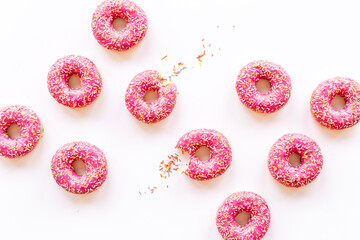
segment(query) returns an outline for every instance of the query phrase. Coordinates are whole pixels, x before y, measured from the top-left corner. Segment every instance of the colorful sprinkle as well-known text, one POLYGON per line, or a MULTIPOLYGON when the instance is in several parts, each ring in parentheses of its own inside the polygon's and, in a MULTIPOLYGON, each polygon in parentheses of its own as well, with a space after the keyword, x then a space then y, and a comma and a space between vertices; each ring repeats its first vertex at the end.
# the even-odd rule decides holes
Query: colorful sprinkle
POLYGON ((198 55, 197 58, 199 62, 202 62, 201 58, 205 55, 205 49, 203 53, 203 54, 198 55))
POLYGON ((162 160, 159 165, 160 177, 165 179, 168 177, 170 177, 170 174, 174 171, 175 171, 179 170, 181 162, 181 161, 178 156, 178 154, 173 154, 175 155, 169 155, 167 160, 162 160))

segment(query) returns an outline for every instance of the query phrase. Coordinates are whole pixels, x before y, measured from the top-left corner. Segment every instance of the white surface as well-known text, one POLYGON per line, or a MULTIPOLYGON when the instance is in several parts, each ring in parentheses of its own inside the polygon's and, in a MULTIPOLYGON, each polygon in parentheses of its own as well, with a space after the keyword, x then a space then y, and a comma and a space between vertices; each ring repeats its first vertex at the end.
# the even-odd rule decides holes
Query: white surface
POLYGON ((93 12, 101 0, 24 1, 9 1, 1 0, 0 17, 0 62, 1 78, 0 99, 1 106, 23 104, 34 110, 42 120, 45 130, 42 140, 32 153, 20 159, 0 159, 0 217, 1 235, 11 239, 26 239, 51 237, 72 239, 76 236, 93 240, 105 235, 109 239, 195 239, 222 240, 214 223, 218 205, 232 192, 246 190, 256 192, 265 198, 271 210, 271 226, 263 240, 312 239, 355 239, 357 235, 360 197, 358 193, 358 144, 360 140, 360 126, 341 131, 331 131, 319 125, 312 117, 309 108, 309 100, 312 92, 319 83, 331 77, 344 76, 360 81, 359 60, 359 1, 320 1, 252 0, 224 1, 194 0, 172 1, 167 0, 135 1, 147 12, 149 29, 145 38, 139 46, 127 52, 119 53, 109 51, 100 46, 93 37, 90 25, 93 12), (228 138, 233 150, 232 166, 219 178, 206 182, 196 182, 181 174, 173 174, 168 181, 159 180, 158 163, 173 151, 178 138, 188 131, 203 127, 219 130, 228 138), (109 175, 104 185, 92 194, 79 196, 67 192, 55 183, 50 170, 50 161, 56 150, 64 144, 77 140, 91 142, 103 150, 108 159, 109 175), (272 144, 284 134, 290 132, 304 133, 314 139, 321 147, 324 157, 323 171, 314 182, 301 189, 286 188, 276 182, 267 170, 267 154, 272 144), (238 71, 249 62, 260 59, 268 60, 282 65, 291 77, 293 90, 290 100, 282 110, 269 116, 252 113, 239 102, 235 89, 235 82, 238 71), (175 80, 179 93, 175 109, 167 119, 155 125, 146 125, 137 121, 125 108, 124 95, 129 81, 140 71, 157 68, 166 77, 180 60, 188 67, 175 80), (103 88, 100 96, 91 106, 75 110, 59 105, 49 94, 46 83, 46 76, 51 65, 59 58, 69 54, 79 54, 89 58, 96 64, 103 77, 103 88), (170 188, 157 190, 153 195, 140 195, 138 191, 146 190, 147 186, 166 185, 170 188), (207 47, 202 67, 197 62, 196 57, 203 52, 203 42, 207 47))

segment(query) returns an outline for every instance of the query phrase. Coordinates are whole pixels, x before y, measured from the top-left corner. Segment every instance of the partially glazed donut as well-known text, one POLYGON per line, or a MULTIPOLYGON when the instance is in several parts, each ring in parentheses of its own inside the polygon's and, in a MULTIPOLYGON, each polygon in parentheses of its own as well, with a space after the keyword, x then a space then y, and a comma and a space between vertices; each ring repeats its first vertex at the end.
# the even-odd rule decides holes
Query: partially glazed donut
POLYGON ((306 185, 313 181, 319 174, 323 164, 323 157, 319 146, 310 138, 303 134, 291 133, 283 136, 274 143, 270 150, 268 158, 268 168, 271 174, 277 181, 286 186, 291 187, 301 187, 306 185), (301 159, 301 164, 297 167, 292 166, 289 162, 290 153, 296 153, 300 155, 301 159))
POLYGON ((92 192, 102 185, 106 179, 108 171, 106 159, 104 153, 96 146, 86 142, 73 142, 64 145, 56 152, 52 159, 51 164, 52 175, 59 186, 70 192, 77 194, 83 194, 92 192), (86 172, 82 175, 76 174, 72 166, 72 163, 77 160, 82 160, 86 166, 86 172))
POLYGON ((106 0, 97 7, 93 15, 92 22, 92 28, 93 34, 99 44, 108 49, 119 51, 124 51, 138 44, 145 36, 148 26, 147 18, 145 12, 136 4, 128 0, 106 0), (117 18, 124 19, 127 23, 126 28, 119 32, 114 29, 112 25, 113 21, 117 18))
POLYGON ((334 77, 336 78, 329 79, 321 83, 314 91, 311 97, 310 105, 312 114, 317 121, 322 125, 331 129, 335 129, 339 130, 351 127, 358 123, 360 119, 360 84, 352 79, 340 77, 334 77), (344 108, 340 110, 336 110, 330 106, 333 98, 338 95, 344 97, 346 101, 346 104, 344 108))
POLYGON ((219 232, 224 239, 231 240, 258 240, 262 238, 266 233, 269 227, 270 221, 270 211, 268 206, 265 200, 260 196, 256 194, 251 192, 244 192, 240 192, 234 193, 229 196, 224 201, 220 206, 217 213, 216 220, 216 224, 219 232), (250 213, 250 219, 248 223, 244 226, 238 224, 235 220, 235 217, 241 212, 246 212, 250 213))
POLYGON ((236 90, 241 102, 250 109, 256 112, 265 113, 271 113, 277 111, 285 105, 289 99, 291 94, 291 81, 289 76, 286 72, 283 67, 274 63, 266 61, 255 61, 248 64, 239 71, 236 83, 236 90), (266 94, 261 94, 256 87, 256 82, 261 79, 265 79, 269 81, 271 85, 269 92, 266 94))
POLYGON ((36 146, 41 138, 43 133, 43 128, 39 118, 35 112, 24 106, 12 105, 14 106, 10 106, 4 107, 0 109, 0 155, 5 157, 12 158, 20 157, 25 155, 32 151, 36 146), (7 130, 13 123, 19 126, 21 130, 20 136, 15 139, 10 138, 7 134, 7 130))
POLYGON ((133 78, 128 87, 126 91, 125 98, 126 107, 135 118, 145 123, 155 123, 166 118, 172 111, 175 107, 177 90, 176 85, 172 83, 167 85, 162 84, 161 78, 158 72, 154 70, 148 70, 138 74, 133 78), (158 93, 157 101, 149 103, 145 101, 145 93, 151 90, 159 92, 158 93))
POLYGON ((191 178, 197 180, 206 180, 214 178, 219 176, 225 172, 230 165, 232 158, 232 153, 230 145, 226 137, 221 133, 215 130, 207 129, 197 129, 199 130, 194 130, 187 133, 182 136, 177 143, 176 148, 180 150, 189 154, 190 162, 188 168, 183 172, 191 178), (198 149, 203 146, 206 146, 210 151, 210 158, 206 161, 202 161, 197 158, 195 154, 198 149))
POLYGON ((100 94, 102 86, 102 79, 94 63, 85 57, 73 55, 69 55, 58 59, 50 68, 47 81, 48 87, 50 93, 58 103, 62 104, 68 107, 76 108, 85 107, 94 101, 100 94), (81 87, 77 89, 71 89, 68 84, 69 77, 75 74, 79 76, 81 83, 81 87))

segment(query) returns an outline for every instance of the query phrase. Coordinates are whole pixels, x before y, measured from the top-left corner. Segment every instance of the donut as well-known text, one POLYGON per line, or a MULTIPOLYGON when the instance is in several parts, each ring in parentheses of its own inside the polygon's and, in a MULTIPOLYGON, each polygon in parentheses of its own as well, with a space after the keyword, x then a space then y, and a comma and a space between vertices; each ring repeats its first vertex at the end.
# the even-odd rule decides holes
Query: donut
POLYGON ((51 164, 52 175, 59 186, 72 193, 79 194, 83 194, 92 192, 102 185, 106 179, 108 171, 107 166, 107 162, 104 154, 98 147, 86 142, 73 142, 64 145, 56 152, 52 159, 51 164), (72 163, 77 160, 82 160, 86 166, 86 172, 82 175, 75 174, 72 163))
POLYGON ((273 178, 285 186, 298 188, 306 185, 313 181, 319 174, 323 164, 323 157, 319 146, 310 138, 305 135, 296 133, 290 133, 284 135, 273 144, 270 150, 268 158, 268 168, 273 178), (291 153, 296 153, 300 155, 301 159, 301 164, 297 167, 292 166, 289 162, 289 157, 291 153))
POLYGON ((241 102, 247 107, 255 112, 264 113, 272 113, 277 111, 285 105, 289 99, 291 94, 291 79, 282 66, 276 64, 271 62, 260 60, 262 61, 253 61, 241 69, 237 77, 236 86, 236 91, 241 102), (256 87, 256 82, 261 79, 265 79, 270 82, 271 88, 267 94, 261 94, 256 87))
POLYGON ((214 178, 219 176, 225 172, 230 165, 232 158, 232 153, 230 145, 226 137, 221 133, 215 130, 207 129, 197 129, 199 130, 194 130, 187 133, 182 136, 177 143, 176 148, 184 152, 188 153, 190 160, 189 167, 183 172, 188 176, 193 179, 198 180, 206 180, 214 178), (206 146, 210 151, 210 158, 206 161, 202 161, 197 158, 195 154, 198 149, 203 146, 206 146))
POLYGON ((145 123, 155 123, 166 118, 172 111, 175 107, 177 90, 176 86, 173 83, 166 85, 163 84, 162 79, 159 73, 155 70, 147 70, 136 75, 131 81, 126 91, 125 98, 126 107, 133 116, 137 119, 145 123), (158 96, 156 101, 150 103, 146 102, 144 98, 146 92, 151 90, 158 91, 158 96))
POLYGON ((57 60, 50 68, 47 79, 48 90, 57 102, 71 108, 79 108, 87 106, 95 100, 100 95, 102 84, 102 79, 94 63, 85 57, 73 55, 68 55, 57 60), (69 87, 68 82, 70 76, 75 74, 79 76, 81 83, 81 87, 77 89, 73 89, 69 87))
POLYGON ((146 33, 148 26, 147 18, 145 12, 136 4, 128 0, 106 0, 97 7, 93 15, 92 22, 92 28, 93 34, 99 44, 106 48, 111 50, 122 51, 127 50, 136 45, 143 39, 146 33), (121 18, 127 22, 126 28, 119 32, 114 29, 112 25, 113 21, 117 18, 121 18))
POLYGON ((312 114, 317 121, 322 125, 326 127, 331 129, 335 129, 339 130, 351 127, 358 123, 360 119, 360 84, 352 79, 341 77, 334 77, 336 78, 329 79, 319 84, 312 94, 310 102, 310 106, 312 114), (344 108, 340 110, 336 110, 331 107, 331 102, 335 96, 339 95, 345 98, 346 104, 344 108))
POLYGON ((27 154, 33 150, 36 146, 41 138, 43 133, 43 128, 39 118, 35 112, 24 106, 15 105, 11 106, 7 106, 0 109, 0 155, 9 158, 15 158, 23 156, 27 154), (7 133, 7 129, 13 124, 15 124, 19 126, 21 130, 19 137, 15 139, 10 138, 7 133))
POLYGON ((269 227, 270 221, 270 211, 268 206, 265 200, 260 196, 252 192, 243 191, 234 193, 227 197, 220 206, 217 212, 216 220, 216 224, 219 232, 224 239, 231 240, 258 240, 262 238, 266 233, 269 227), (238 224, 235 220, 235 217, 241 212, 246 212, 250 213, 250 219, 248 223, 244 226, 238 224))

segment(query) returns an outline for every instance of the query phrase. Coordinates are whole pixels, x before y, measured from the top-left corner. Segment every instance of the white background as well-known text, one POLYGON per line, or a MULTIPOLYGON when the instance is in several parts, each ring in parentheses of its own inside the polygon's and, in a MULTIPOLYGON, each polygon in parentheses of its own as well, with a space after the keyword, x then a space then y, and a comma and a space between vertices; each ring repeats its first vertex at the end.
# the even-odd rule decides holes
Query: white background
POLYGON ((239 0, 235 1, 187 0, 178 1, 160 0, 136 0, 148 15, 149 27, 146 37, 135 49, 120 53, 109 51, 99 45, 92 35, 91 17, 100 0, 33 0, 1 1, 0 12, 0 69, 1 73, 0 106, 19 104, 32 108, 39 116, 45 129, 43 138, 33 152, 19 159, 0 158, 0 234, 7 239, 62 238, 72 239, 76 236, 85 239, 97 239, 103 236, 107 239, 194 239, 221 240, 215 224, 215 216, 219 205, 231 193, 244 190, 256 192, 266 199, 271 211, 271 224, 264 240, 311 239, 353 239, 357 237, 360 209, 360 198, 358 186, 360 127, 356 126, 347 130, 333 131, 321 126, 313 119, 309 107, 310 94, 320 82, 338 75, 360 81, 359 1, 299 0, 239 0), (219 178, 205 182, 197 182, 180 173, 175 173, 166 181, 159 179, 158 163, 173 152, 178 139, 185 133, 196 128, 212 128, 221 132, 229 139, 233 152, 233 161, 229 169, 219 178), (75 195, 67 192, 56 184, 51 174, 50 161, 57 149, 66 143, 81 140, 95 144, 106 153, 109 170, 108 178, 101 188, 88 195, 75 195), (314 139, 321 147, 324 158, 323 170, 313 183, 300 189, 285 188, 274 180, 267 169, 267 155, 271 146, 279 137, 290 132, 303 133, 314 139), (282 65, 291 77, 293 90, 289 102, 279 112, 269 115, 256 114, 244 107, 238 99, 235 89, 235 82, 239 70, 252 60, 268 60, 282 65), (175 80, 179 94, 174 111, 168 118, 154 125, 146 125, 136 120, 125 107, 124 96, 128 83, 137 73, 149 69, 157 69, 166 77, 172 70, 172 66, 181 61, 188 67, 175 80), (78 54, 87 57, 96 64, 103 78, 103 89, 98 99, 85 109, 71 109, 58 104, 47 91, 46 79, 49 68, 58 58, 70 54, 78 54), (163 186, 152 194, 140 195, 149 186, 163 186), (196 57, 203 52, 203 42, 206 51, 201 68, 196 57))

